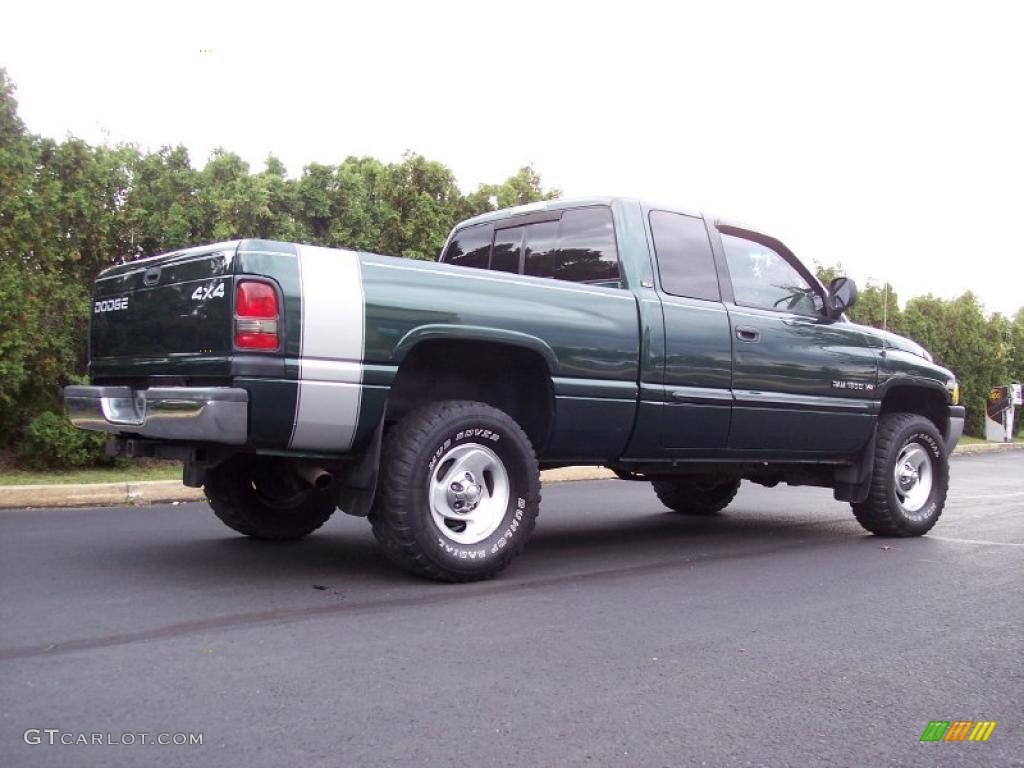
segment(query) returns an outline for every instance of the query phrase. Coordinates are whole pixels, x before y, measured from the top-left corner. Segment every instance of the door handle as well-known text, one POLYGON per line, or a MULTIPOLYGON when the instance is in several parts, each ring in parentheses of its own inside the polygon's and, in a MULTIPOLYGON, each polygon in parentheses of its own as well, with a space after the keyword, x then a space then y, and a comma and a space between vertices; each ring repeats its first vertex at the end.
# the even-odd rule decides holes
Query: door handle
POLYGON ((755 328, 747 326, 736 326, 735 331, 736 338, 741 341, 752 343, 760 341, 760 331, 755 328))

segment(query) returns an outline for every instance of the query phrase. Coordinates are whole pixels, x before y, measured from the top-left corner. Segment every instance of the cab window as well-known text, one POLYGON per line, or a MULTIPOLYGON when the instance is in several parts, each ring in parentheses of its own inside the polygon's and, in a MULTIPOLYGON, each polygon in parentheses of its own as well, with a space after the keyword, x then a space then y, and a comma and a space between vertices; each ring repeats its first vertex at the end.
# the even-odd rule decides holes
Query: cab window
POLYGON ((519 273, 520 269, 522 241, 525 227, 519 226, 495 231, 494 240, 489 269, 493 271, 498 271, 514 273, 519 273))
POLYGON ((663 211, 652 211, 649 216, 662 287, 665 292, 672 295, 714 301, 719 301, 721 297, 714 258, 704 221, 698 217, 663 211))
POLYGON ((493 232, 492 224, 482 224, 464 228, 456 232, 444 253, 441 260, 446 263, 462 266, 488 269, 493 232))
POLYGON ((820 314, 821 298, 813 286, 778 252, 767 246, 749 239, 722 233, 722 239, 736 304, 744 306, 809 315, 820 314))
POLYGON ((532 276, 553 278, 555 273, 556 263, 558 257, 558 246, 559 220, 532 224, 527 229, 524 273, 532 276))
POLYGON ((527 227, 524 274, 582 283, 620 287, 620 273, 614 228, 610 209, 604 205, 565 210, 559 221, 533 223, 527 227))
POLYGON ((621 287, 617 248, 611 210, 606 205, 564 210, 558 219, 509 226, 515 219, 499 222, 497 228, 491 223, 465 227, 454 234, 441 259, 444 263, 612 287, 621 287))

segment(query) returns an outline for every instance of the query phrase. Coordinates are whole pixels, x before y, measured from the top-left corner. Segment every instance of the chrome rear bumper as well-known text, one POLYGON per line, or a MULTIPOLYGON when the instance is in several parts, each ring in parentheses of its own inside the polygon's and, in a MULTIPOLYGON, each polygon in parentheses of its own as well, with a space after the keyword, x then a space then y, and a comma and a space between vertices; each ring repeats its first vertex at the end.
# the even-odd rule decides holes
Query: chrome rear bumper
POLYGON ((210 442, 238 445, 246 443, 248 436, 248 393, 245 389, 222 387, 195 388, 191 387, 169 387, 134 390, 126 386, 69 386, 64 389, 65 410, 70 421, 78 428, 158 439, 210 442))

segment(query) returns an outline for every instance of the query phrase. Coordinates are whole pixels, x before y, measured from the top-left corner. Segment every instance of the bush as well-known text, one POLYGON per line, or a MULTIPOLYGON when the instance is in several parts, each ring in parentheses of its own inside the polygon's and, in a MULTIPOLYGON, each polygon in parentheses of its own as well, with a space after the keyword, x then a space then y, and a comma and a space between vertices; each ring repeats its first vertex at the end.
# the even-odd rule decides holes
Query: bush
POLYGON ((85 467, 110 462, 103 451, 108 438, 101 433, 79 430, 72 426, 63 415, 52 412, 44 412, 33 419, 26 428, 16 450, 20 462, 29 468, 42 469, 68 469, 85 467))

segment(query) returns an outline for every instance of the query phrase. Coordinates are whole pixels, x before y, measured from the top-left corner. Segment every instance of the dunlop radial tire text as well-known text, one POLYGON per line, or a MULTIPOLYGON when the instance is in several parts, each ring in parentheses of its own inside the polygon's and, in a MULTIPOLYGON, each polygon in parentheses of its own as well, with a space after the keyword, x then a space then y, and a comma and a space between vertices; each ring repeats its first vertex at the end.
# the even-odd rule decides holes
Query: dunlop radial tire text
POLYGON ((941 516, 947 496, 949 476, 948 459, 941 436, 933 422, 922 416, 910 413, 892 413, 881 417, 878 428, 869 497, 862 503, 851 504, 855 517, 866 530, 877 535, 900 537, 919 536, 930 530, 941 516), (905 447, 915 442, 926 448, 929 452, 933 475, 931 491, 920 515, 910 515, 902 509, 896 494, 894 475, 895 464, 900 453, 905 447))
POLYGON ((369 517, 375 536, 389 558, 400 567, 415 574, 439 581, 464 582, 491 578, 507 566, 523 549, 535 525, 540 503, 540 484, 538 463, 530 441, 518 424, 505 413, 486 404, 469 401, 440 401, 422 407, 410 413, 387 432, 382 448, 380 480, 376 497, 369 517), (433 472, 443 471, 443 467, 432 464, 448 448, 481 440, 496 453, 508 475, 509 500, 501 522, 493 533, 479 543, 462 545, 449 541, 431 514, 427 491, 433 472), (470 437, 474 434, 489 433, 487 437, 470 437))

